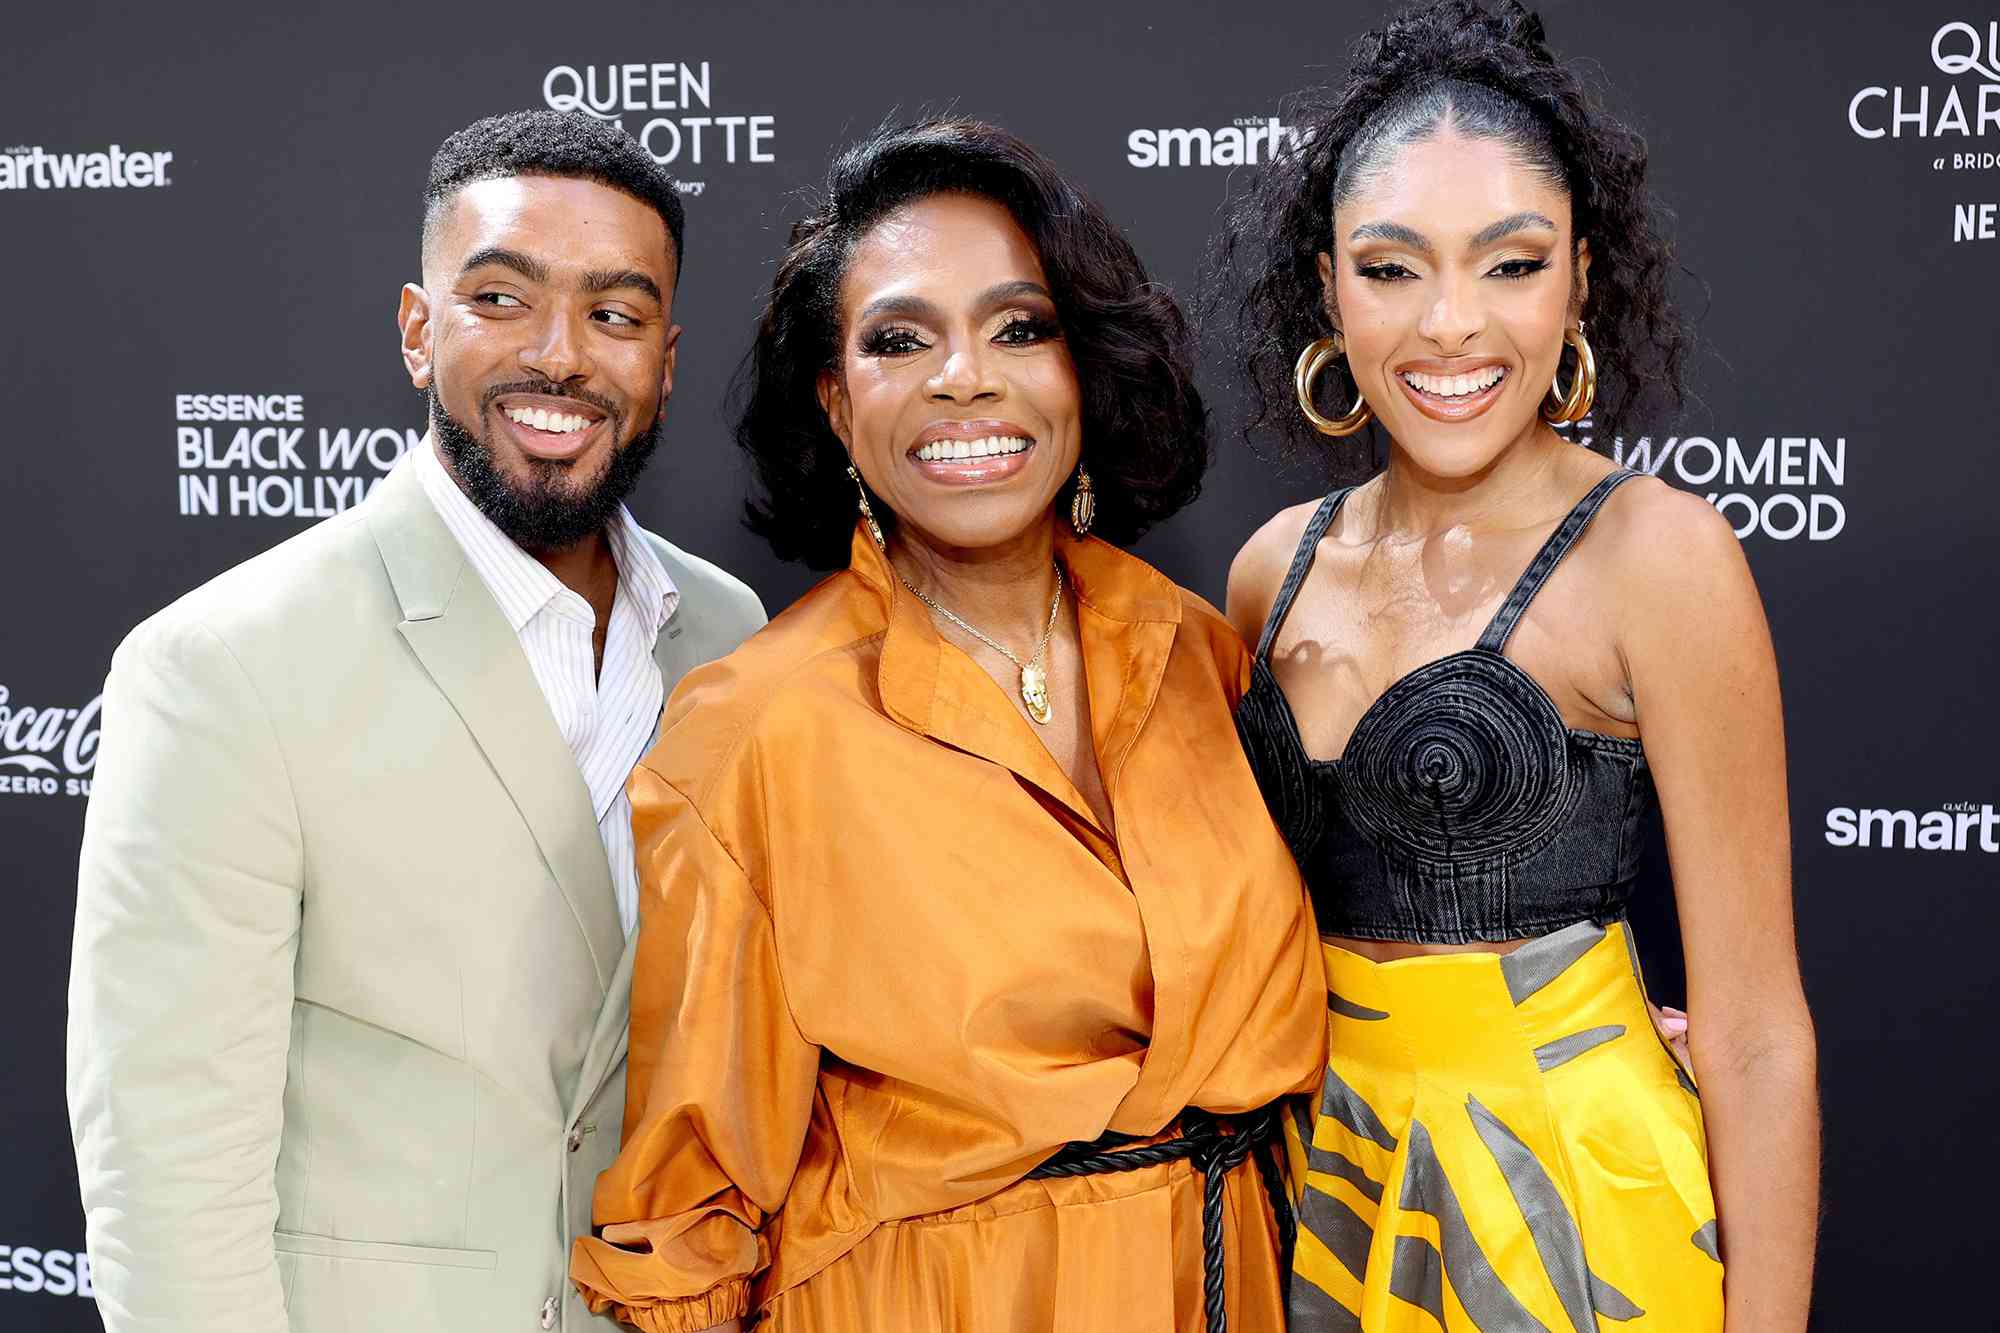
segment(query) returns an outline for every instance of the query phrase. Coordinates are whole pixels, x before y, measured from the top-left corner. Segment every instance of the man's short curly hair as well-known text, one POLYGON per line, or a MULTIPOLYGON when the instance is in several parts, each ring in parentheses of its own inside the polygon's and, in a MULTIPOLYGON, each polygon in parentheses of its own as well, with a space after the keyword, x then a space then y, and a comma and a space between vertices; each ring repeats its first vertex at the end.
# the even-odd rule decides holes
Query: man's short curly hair
POLYGON ((579 112, 530 109, 480 119, 448 136, 433 155, 423 195, 423 224, 426 249, 444 204, 466 185, 478 181, 526 175, 538 175, 594 181, 627 194, 655 209, 668 229, 677 273, 684 245, 684 210, 674 177, 618 126, 579 112))
MULTIPOLYGON (((1439 0, 1404 12, 1357 42, 1348 78, 1338 89, 1306 93, 1292 113, 1299 137, 1236 206, 1218 247, 1224 284, 1239 270, 1248 275, 1236 285, 1235 350, 1250 390, 1243 433, 1253 441, 1269 432, 1285 452, 1325 445, 1294 405, 1293 367, 1302 347, 1331 332, 1316 257, 1334 250, 1332 211, 1355 190, 1391 165, 1396 149, 1449 121, 1463 134, 1502 141, 1569 195, 1575 238, 1588 243, 1591 258, 1583 313, 1600 377, 1593 419, 1596 440, 1608 441, 1640 413, 1685 402, 1684 366, 1692 341, 1668 299, 1667 279, 1674 262, 1660 209, 1647 186, 1647 149, 1639 135, 1610 115, 1548 48, 1541 19, 1515 0, 1504 0, 1497 13, 1478 0, 1439 0)), ((1320 411, 1337 416, 1353 403, 1357 387, 1342 361, 1316 385, 1320 411)))
MULTIPOLYGON (((1082 405, 1082 458, 1093 477, 1096 500, 1095 534, 1124 545, 1195 498, 1210 458, 1205 409, 1194 383, 1187 322, 1171 293, 1151 281, 1135 250, 1097 204, 1031 147, 1000 128, 969 119, 946 117, 876 130, 835 158, 823 192, 795 224, 774 278, 756 342, 736 377, 737 440, 752 462, 757 488, 747 506, 747 523, 783 558, 826 570, 845 566, 856 516, 856 492, 847 472, 849 460, 816 395, 819 373, 840 365, 842 283, 855 245, 888 215, 907 204, 939 194, 971 194, 1007 208, 1037 250, 1077 372, 1082 405)), ((1057 504, 1068 505, 1067 484, 1057 504)))

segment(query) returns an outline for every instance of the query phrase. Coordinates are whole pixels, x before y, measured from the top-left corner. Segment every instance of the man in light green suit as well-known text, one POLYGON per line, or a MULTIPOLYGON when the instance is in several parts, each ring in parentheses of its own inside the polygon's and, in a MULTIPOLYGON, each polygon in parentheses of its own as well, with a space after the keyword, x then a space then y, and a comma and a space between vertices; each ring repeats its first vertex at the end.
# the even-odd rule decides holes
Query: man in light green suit
POLYGON ((102 747, 84 835, 70 997, 68 1091, 97 1297, 109 1333, 403 1333, 595 1327, 566 1280, 571 1237, 588 1229, 593 1182, 618 1151, 637 884, 624 779, 655 736, 664 694, 692 667, 728 652, 764 622, 756 596, 736 579, 638 528, 621 502, 660 435, 680 330, 671 322, 683 227, 675 184, 622 132, 584 116, 535 111, 477 122, 439 148, 426 194, 422 282, 404 288, 399 321, 405 365, 429 404, 430 434, 360 505, 202 586, 137 628, 116 654, 106 688, 102 747))

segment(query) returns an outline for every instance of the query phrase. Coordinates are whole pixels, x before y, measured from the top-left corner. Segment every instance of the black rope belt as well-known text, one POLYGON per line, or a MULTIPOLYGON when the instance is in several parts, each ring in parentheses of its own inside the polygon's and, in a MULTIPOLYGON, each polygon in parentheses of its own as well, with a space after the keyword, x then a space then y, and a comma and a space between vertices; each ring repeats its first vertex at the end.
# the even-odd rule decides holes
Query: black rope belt
POLYGON ((1191 1108, 1182 1113, 1180 1136, 1150 1144, 1126 1135, 1107 1133, 1094 1141, 1070 1143, 1027 1175, 1027 1179, 1074 1177, 1132 1171, 1187 1159, 1203 1180, 1202 1235, 1206 1324, 1209 1333, 1227 1333, 1224 1285, 1223 1202, 1225 1176, 1254 1155, 1276 1223, 1280 1247, 1281 1280, 1287 1302, 1297 1225, 1280 1166, 1283 1149, 1281 1109, 1275 1104, 1241 1116, 1221 1117, 1191 1108))

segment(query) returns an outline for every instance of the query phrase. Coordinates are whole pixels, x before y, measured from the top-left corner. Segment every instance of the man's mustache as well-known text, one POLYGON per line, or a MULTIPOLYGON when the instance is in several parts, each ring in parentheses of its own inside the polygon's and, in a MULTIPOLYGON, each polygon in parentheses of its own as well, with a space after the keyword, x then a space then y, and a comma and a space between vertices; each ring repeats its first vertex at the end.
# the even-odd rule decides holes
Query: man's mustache
POLYGON ((488 387, 482 395, 481 409, 489 408, 497 398, 509 394, 529 394, 570 399, 594 406, 614 420, 622 420, 622 412, 612 400, 579 387, 541 377, 488 387))

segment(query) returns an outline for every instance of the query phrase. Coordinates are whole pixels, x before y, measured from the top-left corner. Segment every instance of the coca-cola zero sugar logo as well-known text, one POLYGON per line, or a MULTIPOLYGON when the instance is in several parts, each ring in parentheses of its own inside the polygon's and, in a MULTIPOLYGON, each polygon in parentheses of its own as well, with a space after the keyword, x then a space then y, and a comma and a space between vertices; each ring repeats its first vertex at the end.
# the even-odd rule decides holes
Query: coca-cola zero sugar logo
POLYGON ((99 739, 102 695, 79 707, 14 705, 9 687, 0 683, 0 795, 89 796, 99 739))

